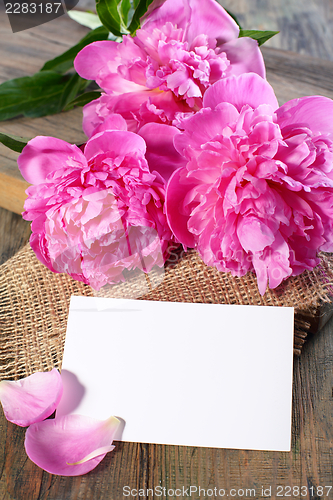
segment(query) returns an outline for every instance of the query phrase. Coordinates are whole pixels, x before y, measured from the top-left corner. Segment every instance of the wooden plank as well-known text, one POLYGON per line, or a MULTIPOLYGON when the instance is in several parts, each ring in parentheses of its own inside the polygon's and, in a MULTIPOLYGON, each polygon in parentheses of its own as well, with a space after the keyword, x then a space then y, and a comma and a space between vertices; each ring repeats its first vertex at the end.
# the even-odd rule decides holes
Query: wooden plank
POLYGON ((16 33, 12 33, 8 18, 4 11, 4 3, 0 2, 0 52, 1 56, 0 71, 0 83, 8 79, 31 75, 40 69, 46 61, 57 56, 67 50, 89 32, 89 29, 82 26, 74 22, 66 15, 35 28, 16 33))
MULTIPOLYGON (((253 29, 279 31, 280 33, 268 41, 265 46, 284 50, 333 61, 333 32, 331 28, 333 21, 333 0, 279 0, 275 1, 251 0, 218 0, 222 6, 235 14, 244 29, 253 29)), ((86 0, 90 5, 92 0, 86 0)))
POLYGON ((333 62, 319 59, 309 56, 267 47, 263 46, 262 51, 265 62, 267 74, 267 79, 272 86, 277 96, 280 106, 289 100, 304 96, 321 95, 333 99, 333 62))
POLYGON ((24 201, 26 197, 26 190, 29 185, 27 182, 15 176, 6 175, 5 173, 0 172, 0 205, 5 208, 17 214, 22 213, 24 201))

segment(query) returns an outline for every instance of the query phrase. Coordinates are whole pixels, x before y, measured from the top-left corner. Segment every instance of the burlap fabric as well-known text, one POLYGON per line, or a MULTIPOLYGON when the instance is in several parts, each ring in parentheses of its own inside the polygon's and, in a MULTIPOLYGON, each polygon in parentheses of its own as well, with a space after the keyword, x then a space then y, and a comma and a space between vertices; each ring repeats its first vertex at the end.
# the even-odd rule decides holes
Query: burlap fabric
MULTIPOLYGON (((51 272, 37 260, 29 244, 0 267, 0 305, 1 309, 0 322, 1 339, 0 352, 0 379, 17 379, 37 371, 45 371, 54 367, 61 368, 69 304, 71 295, 79 295, 92 296, 97 294, 88 286, 73 280, 67 274, 55 274, 51 272)), ((215 269, 206 266, 195 251, 177 253, 177 259, 167 263, 163 280, 156 288, 152 283, 153 275, 146 279, 145 287, 142 287, 142 278, 109 288, 106 293, 103 289, 101 294, 114 297, 134 297, 147 300, 262 305, 285 306, 295 307, 295 335, 294 350, 299 354, 314 315, 322 303, 330 301, 333 294, 333 258, 326 254, 321 254, 321 263, 315 270, 287 280, 275 290, 268 290, 263 297, 259 294, 254 273, 242 278, 234 278, 228 273, 220 273, 215 269)))

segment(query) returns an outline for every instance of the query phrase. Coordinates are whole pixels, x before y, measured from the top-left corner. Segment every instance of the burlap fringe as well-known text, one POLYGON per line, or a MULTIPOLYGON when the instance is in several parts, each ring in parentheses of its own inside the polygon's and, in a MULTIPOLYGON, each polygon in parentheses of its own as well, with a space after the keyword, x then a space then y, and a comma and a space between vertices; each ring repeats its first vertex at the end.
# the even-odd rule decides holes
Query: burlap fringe
POLYGON ((69 304, 71 295, 123 297, 129 297, 147 300, 254 305, 288 306, 295 307, 295 326, 294 349, 296 354, 300 354, 303 345, 313 317, 322 303, 331 301, 333 294, 333 260, 329 254, 322 254, 320 264, 315 270, 287 280, 275 290, 268 290, 263 297, 259 294, 255 276, 251 273, 242 278, 236 278, 206 266, 195 251, 173 253, 173 259, 167 263, 163 280, 157 287, 153 282, 159 280, 158 274, 151 273, 142 283, 142 276, 136 277, 125 283, 104 289, 97 293, 85 284, 72 280, 68 275, 52 273, 37 260, 29 244, 0 267, 0 305, 1 309, 0 322, 1 341, 0 350, 0 379, 17 379, 37 371, 46 371, 54 367, 61 368, 69 304))

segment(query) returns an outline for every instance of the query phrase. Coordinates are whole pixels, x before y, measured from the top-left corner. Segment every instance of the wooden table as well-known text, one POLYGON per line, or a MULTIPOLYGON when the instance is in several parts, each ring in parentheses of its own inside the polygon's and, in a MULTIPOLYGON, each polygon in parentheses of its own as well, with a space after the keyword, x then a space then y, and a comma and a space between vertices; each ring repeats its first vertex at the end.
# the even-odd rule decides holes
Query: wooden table
MULTIPOLYGON (((37 467, 26 457, 23 446, 25 430, 7 422, 0 409, 0 500, 118 500, 124 498, 177 498, 171 491, 165 496, 158 497, 144 492, 159 485, 167 490, 177 489, 178 498, 187 498, 185 488, 196 487, 211 491, 191 494, 193 499, 223 498, 214 494, 214 488, 230 498, 299 498, 318 499, 323 488, 324 498, 333 498, 333 321, 316 335, 308 340, 300 358, 295 358, 294 369, 292 448, 291 453, 263 452, 125 443, 116 443, 116 451, 108 455, 95 470, 85 476, 70 478, 49 475, 37 467), (145 490, 128 497, 123 495, 125 486, 135 490, 145 490), (178 496, 184 486, 185 494, 178 496), (330 494, 326 495, 329 486, 332 486, 330 494)), ((88 31, 68 19, 61 18, 35 29, 13 35, 4 14, 0 12, 1 53, 0 66, 0 80, 30 74, 39 69, 47 59, 60 53, 83 36, 88 31)), ((281 103, 289 99, 303 95, 322 94, 333 98, 333 63, 269 48, 263 51, 268 69, 268 79, 273 85, 281 103)), ((81 140, 80 123, 80 109, 63 115, 34 120, 18 119, 0 123, 0 130, 19 135, 51 134, 74 142, 81 140)), ((29 235, 29 224, 11 211, 0 208, 0 258, 3 263, 27 242, 29 235)), ((3 148, 0 152, 0 164, 3 172, 15 176, 15 154, 3 148)), ((203 421, 202 410, 198 400, 193 407, 193 418, 203 421)), ((18 193, 16 203, 22 202, 18 193)))

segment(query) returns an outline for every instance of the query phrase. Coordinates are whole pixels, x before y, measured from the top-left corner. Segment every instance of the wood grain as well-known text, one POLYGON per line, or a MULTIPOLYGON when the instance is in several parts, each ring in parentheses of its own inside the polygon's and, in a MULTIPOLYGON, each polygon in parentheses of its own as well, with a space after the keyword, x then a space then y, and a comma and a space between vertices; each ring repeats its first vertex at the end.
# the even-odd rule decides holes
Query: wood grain
MULTIPOLYGON (((31 463, 24 453, 24 430, 8 423, 0 409, 0 500, 118 500, 123 498, 123 487, 128 486, 137 490, 151 488, 160 485, 166 489, 187 487, 238 489, 255 488, 255 498, 263 498, 262 489, 272 488, 271 498, 278 498, 278 487, 325 486, 333 485, 333 335, 333 321, 330 321, 321 332, 307 341, 300 358, 295 358, 294 369, 292 451, 287 453, 150 445, 135 443, 116 443, 116 450, 107 456, 95 470, 85 476, 70 478, 49 475, 31 463)), ((86 31, 60 17, 51 23, 15 36, 23 35, 20 41, 12 39, 6 42, 5 37, 0 40, 1 48, 0 79, 31 74, 39 68, 47 58, 63 51, 64 47, 78 40, 86 31), (3 56, 3 50, 12 57, 3 56), (52 39, 61 40, 54 44, 52 39), (31 53, 31 43, 35 52, 31 53)), ((291 98, 318 93, 332 97, 332 63, 267 48, 264 52, 269 78, 282 102, 291 98)), ((239 7, 244 19, 251 20, 250 13, 267 29, 275 29, 275 24, 267 25, 266 18, 276 19, 277 9, 290 17, 288 32, 288 50, 292 49, 292 14, 283 11, 283 6, 310 12, 327 8, 327 30, 333 10, 326 1, 301 4, 300 0, 268 2, 257 0, 230 0, 230 9, 235 11, 239 7), (266 16, 264 22, 259 16, 266 16)), ((72 142, 79 140, 81 110, 72 113, 36 120, 20 119, 2 123, 0 129, 18 135, 30 137, 42 132, 48 135, 56 135, 72 142)), ((24 244, 29 236, 29 224, 13 213, 0 208, 0 256, 4 262, 24 244)), ((205 425, 204 412, 199 401, 193 401, 193 418, 197 419, 199 427, 205 425)), ((14 168, 16 157, 7 150, 0 159, 0 163, 4 166, 4 159, 9 159, 9 171, 14 168)), ((290 498, 320 499, 314 489, 314 494, 294 494, 290 498)), ((177 411, 170 401, 165 401, 165 411, 177 411)), ((323 36, 312 45, 318 50, 325 41, 323 36)), ((303 30, 311 20, 308 14, 300 24, 303 30)), ((222 497, 193 494, 192 499, 222 497)), ((150 493, 140 497, 139 493, 131 498, 158 498, 150 493)), ((325 53, 329 53, 333 45, 325 44, 325 53)), ((154 404, 154 393, 149 400, 142 404, 154 404)), ((177 498, 170 494, 160 498, 177 498)), ((333 490, 325 498, 333 498, 333 490)), ((246 27, 256 27, 247 22, 246 27)))
POLYGON ((333 61, 333 32, 331 28, 333 20, 333 0, 276 0, 272 1, 262 0, 218 0, 221 5, 235 14, 244 29, 253 29, 279 31, 279 35, 275 36, 264 45, 268 47, 297 52, 297 53, 333 61))

